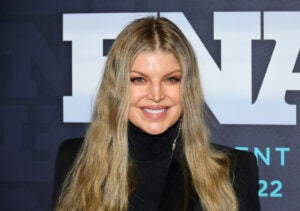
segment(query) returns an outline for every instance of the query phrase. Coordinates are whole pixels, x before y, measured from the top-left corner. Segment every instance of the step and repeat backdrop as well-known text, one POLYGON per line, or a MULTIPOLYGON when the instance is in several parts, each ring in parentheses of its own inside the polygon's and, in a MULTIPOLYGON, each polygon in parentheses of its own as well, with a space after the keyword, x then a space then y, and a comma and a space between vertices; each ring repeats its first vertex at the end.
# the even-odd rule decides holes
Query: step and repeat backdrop
POLYGON ((300 210, 300 186, 299 182, 300 170, 300 55, 300 2, 296 0, 255 0, 251 1, 239 0, 228 1, 220 0, 77 0, 70 1, 64 0, 43 1, 39 0, 2 0, 0 14, 0 182, 0 210, 50 210, 55 157, 59 145, 64 139, 84 136, 92 112, 94 96, 99 84, 107 54, 112 43, 123 27, 136 18, 160 15, 169 19, 179 26, 193 46, 198 58, 207 107, 211 115, 211 126, 213 142, 252 152, 256 155, 259 168, 259 194, 262 211, 300 210))

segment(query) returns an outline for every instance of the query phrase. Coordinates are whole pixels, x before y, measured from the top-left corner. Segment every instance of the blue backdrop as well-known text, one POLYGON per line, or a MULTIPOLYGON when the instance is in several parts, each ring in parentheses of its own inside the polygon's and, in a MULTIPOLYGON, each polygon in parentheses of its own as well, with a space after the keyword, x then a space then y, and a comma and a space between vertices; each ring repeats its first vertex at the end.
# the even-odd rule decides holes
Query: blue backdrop
POLYGON ((0 147, 0 210, 50 210, 51 202, 54 162, 59 144, 65 139, 73 137, 84 136, 92 103, 92 97, 98 84, 107 52, 115 36, 124 25, 136 17, 158 12, 174 21, 185 33, 197 53, 207 105, 212 116, 211 127, 214 142, 245 150, 253 151, 257 157, 260 172, 259 193, 262 210, 300 210, 299 196, 300 192, 299 178, 300 124, 300 61, 299 57, 300 39, 300 2, 296 0, 254 0, 250 1, 240 0, 227 1, 221 0, 79 0, 68 1, 64 0, 43 1, 39 0, 2 0, 0 14, 0 147))

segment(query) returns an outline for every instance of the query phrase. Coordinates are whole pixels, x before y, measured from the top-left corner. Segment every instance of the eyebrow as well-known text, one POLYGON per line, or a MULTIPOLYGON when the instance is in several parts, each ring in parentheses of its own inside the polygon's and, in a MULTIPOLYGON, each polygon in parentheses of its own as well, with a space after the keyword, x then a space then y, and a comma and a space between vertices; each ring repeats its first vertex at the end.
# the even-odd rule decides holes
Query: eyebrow
MULTIPOLYGON (((167 76, 177 72, 180 72, 181 74, 182 70, 180 69, 176 70, 174 70, 166 74, 165 76, 167 76)), ((137 70, 130 70, 130 72, 138 73, 139 74, 145 77, 148 76, 143 73, 137 70)))

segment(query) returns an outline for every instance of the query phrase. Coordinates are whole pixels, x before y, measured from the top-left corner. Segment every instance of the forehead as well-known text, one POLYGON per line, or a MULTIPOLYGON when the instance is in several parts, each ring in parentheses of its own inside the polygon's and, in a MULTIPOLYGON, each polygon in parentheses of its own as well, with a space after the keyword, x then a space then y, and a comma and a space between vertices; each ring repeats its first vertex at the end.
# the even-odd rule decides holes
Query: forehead
POLYGON ((162 50, 157 50, 155 51, 145 51, 138 54, 133 61, 132 65, 131 70, 150 70, 154 69, 171 70, 179 70, 181 69, 180 64, 178 60, 174 54, 170 52, 160 51, 162 50))

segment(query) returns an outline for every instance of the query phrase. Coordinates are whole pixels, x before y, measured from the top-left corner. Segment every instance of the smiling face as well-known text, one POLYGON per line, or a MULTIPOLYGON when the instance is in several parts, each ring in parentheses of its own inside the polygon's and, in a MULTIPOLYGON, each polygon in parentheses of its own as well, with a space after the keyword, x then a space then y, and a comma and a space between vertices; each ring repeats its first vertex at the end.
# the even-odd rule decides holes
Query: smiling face
POLYGON ((129 120, 137 127, 149 134, 156 135, 161 134, 174 124, 179 118, 182 112, 182 108, 180 96, 180 86, 182 74, 181 68, 179 62, 173 54, 160 51, 155 51, 153 52, 142 52, 137 56, 132 65, 130 72, 131 88, 130 97, 129 120))

